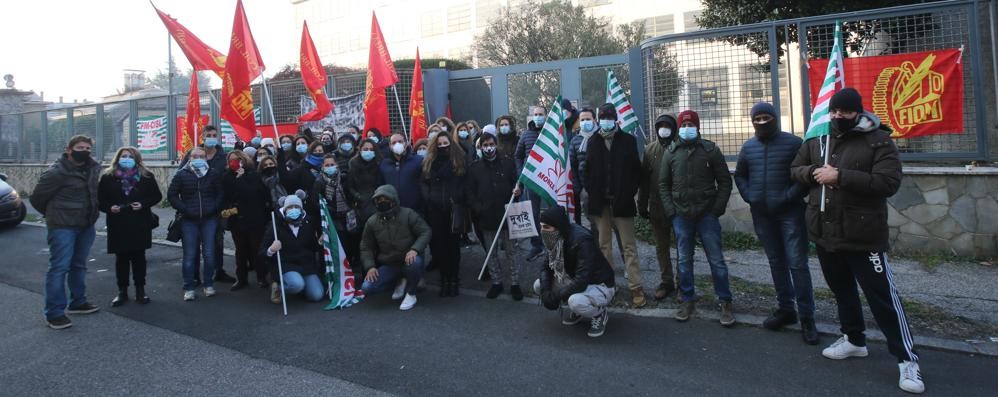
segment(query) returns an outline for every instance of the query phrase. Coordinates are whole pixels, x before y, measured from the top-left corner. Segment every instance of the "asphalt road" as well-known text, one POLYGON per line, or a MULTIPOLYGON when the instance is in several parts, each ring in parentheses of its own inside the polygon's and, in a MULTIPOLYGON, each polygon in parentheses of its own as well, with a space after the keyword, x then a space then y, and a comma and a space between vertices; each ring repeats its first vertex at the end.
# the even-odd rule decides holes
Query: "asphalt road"
MULTIPOLYGON (((805 346, 795 332, 776 333, 742 325, 728 330, 713 321, 695 319, 683 324, 665 319, 612 315, 605 335, 597 340, 586 337, 584 325, 562 327, 555 313, 530 304, 468 296, 444 299, 426 291, 414 309, 403 314, 387 296, 370 297, 357 306, 341 311, 322 312, 322 304, 290 299, 288 317, 280 316, 280 306, 269 303, 266 291, 254 288, 232 293, 222 283, 218 297, 182 302, 179 248, 156 246, 147 252, 150 265, 147 289, 154 302, 144 307, 133 303, 112 310, 107 304, 115 292, 112 256, 105 254, 105 239, 98 237, 89 264, 88 297, 103 308, 98 314, 74 317, 75 327, 61 331, 47 330, 41 314, 43 278, 48 258, 44 228, 21 226, 0 232, 0 296, 7 312, 0 324, 0 355, 7 364, 0 371, 0 394, 157 395, 198 392, 215 395, 280 393, 293 396, 316 392, 336 395, 380 392, 409 395, 658 395, 678 393, 700 395, 899 395, 896 363, 883 344, 870 343, 870 358, 833 361, 820 356, 820 347, 805 346)), ((993 395, 998 388, 998 359, 922 349, 922 367, 928 395, 953 396, 993 395)))

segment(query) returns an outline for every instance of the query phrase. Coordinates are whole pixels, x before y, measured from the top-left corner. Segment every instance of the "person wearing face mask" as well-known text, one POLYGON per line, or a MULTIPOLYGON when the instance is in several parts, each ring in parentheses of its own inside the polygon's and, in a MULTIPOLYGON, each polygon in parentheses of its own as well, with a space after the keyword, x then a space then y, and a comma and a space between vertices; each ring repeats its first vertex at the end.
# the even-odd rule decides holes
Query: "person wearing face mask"
POLYGON ((395 132, 389 138, 392 155, 381 160, 380 167, 385 183, 393 186, 396 190, 399 202, 401 206, 412 209, 422 214, 425 210, 424 205, 424 199, 421 186, 422 164, 424 157, 410 151, 407 146, 406 138, 400 133, 395 132))
MULTIPOLYGON (((348 125, 346 133, 350 135, 354 138, 355 142, 360 140, 360 136, 361 130, 360 128, 354 125, 348 125)), ((330 127, 329 131, 332 132, 332 128, 330 127)), ((335 132, 334 135, 335 137, 335 132)))
POLYGON ((334 155, 340 174, 344 175, 348 175, 350 170, 350 160, 356 156, 358 141, 354 139, 351 135, 343 134, 337 141, 337 149, 332 152, 326 152, 334 155))
POLYGON ((258 149, 263 146, 262 145, 262 139, 263 141, 262 135, 259 131, 255 136, 251 138, 249 145, 246 146, 248 147, 252 147, 256 149, 258 149))
POLYGON ((260 145, 260 148, 265 148, 270 151, 271 154, 276 154, 276 147, 275 143, 274 138, 262 138, 260 145))
MULTIPOLYGON (((529 116, 528 128, 521 135, 515 149, 513 157, 517 165, 517 169, 521 171, 539 135, 545 121, 546 115, 546 111, 543 107, 537 106, 531 106, 529 109, 529 116)), ((518 184, 517 189, 517 194, 520 198, 531 201, 535 223, 539 216, 541 200, 539 196, 518 184), (526 194, 518 194, 522 192, 526 194)), ((532 248, 527 254, 527 260, 532 261, 540 257, 543 253, 543 245, 539 237, 531 237, 530 241, 532 248)))
MULTIPOLYGON (((510 193, 516 185, 519 175, 511 158, 498 155, 496 136, 484 133, 480 139, 483 154, 482 158, 474 162, 468 170, 466 189, 468 197, 467 201, 476 220, 476 229, 482 232, 481 238, 486 251, 492 243, 501 224, 510 193)), ((508 236, 508 232, 504 229, 496 246, 496 250, 491 258, 488 268, 493 284, 485 296, 489 299, 495 299, 503 290, 503 272, 508 269, 510 284, 510 295, 517 301, 522 300, 523 294, 519 285, 520 263, 512 258, 512 246, 508 236)))
POLYGON ((268 285, 266 281, 267 270, 257 253, 262 240, 271 206, 271 198, 269 190, 262 180, 248 156, 238 151, 233 151, 228 154, 228 168, 222 178, 222 186, 225 197, 221 217, 227 220, 227 227, 230 231, 235 250, 236 281, 229 290, 234 291, 242 289, 249 285, 248 277, 251 270, 255 272, 258 286, 264 288, 268 285))
POLYGON ((320 141, 323 147, 325 153, 332 153, 336 151, 336 146, 334 146, 334 134, 329 131, 324 131, 320 137, 319 141, 320 141))
POLYGON ((825 279, 836 298, 843 336, 822 352, 823 356, 835 360, 868 356, 864 332, 865 322, 856 284, 862 288, 877 325, 886 337, 889 352, 897 358, 899 371, 899 387, 907 392, 920 393, 925 391, 918 362, 919 356, 914 350, 907 320, 886 253, 890 247, 887 206, 886 200, 897 192, 901 184, 902 166, 897 148, 890 136, 892 131, 873 114, 864 110, 861 95, 854 88, 845 88, 831 96, 829 108, 831 127, 828 137, 808 140, 800 148, 791 165, 791 177, 810 190, 806 214, 809 239, 815 243, 819 262, 825 279), (827 158, 821 154, 822 141, 826 140, 829 152, 827 158), (819 205, 823 199, 825 205, 823 211, 819 205))
POLYGON ((277 160, 272 157, 264 157, 259 162, 257 170, 265 187, 267 188, 270 198, 268 201, 271 205, 271 210, 278 210, 277 202, 282 197, 287 195, 286 190, 281 182, 281 177, 277 160))
POLYGON ((447 133, 445 134, 451 135, 456 129, 456 125, 453 120, 445 116, 441 116, 433 123, 440 127, 442 132, 447 133))
POLYGON ((687 321, 695 310, 696 299, 693 270, 694 239, 699 236, 710 267, 715 294, 718 298, 721 310, 720 323, 724 326, 734 325, 734 316, 727 268, 722 251, 720 217, 724 214, 732 189, 731 177, 723 154, 716 144, 700 137, 700 122, 698 114, 690 109, 680 113, 677 118, 680 124, 678 139, 671 144, 662 157, 659 174, 659 188, 665 215, 671 220, 677 243, 679 288, 681 293, 681 307, 674 317, 679 321, 687 321))
POLYGON ((152 207, 160 203, 162 196, 155 178, 145 166, 138 150, 132 147, 122 147, 117 152, 111 165, 101 177, 98 190, 99 209, 106 214, 107 238, 107 252, 115 254, 115 272, 118 289, 118 294, 111 302, 112 307, 120 306, 128 302, 129 273, 134 279, 136 302, 142 304, 149 303, 150 299, 145 292, 146 271, 147 265, 145 251, 151 247, 153 223, 152 207))
POLYGON ((617 111, 613 104, 607 103, 600 106, 597 114, 600 130, 588 140, 586 151, 586 169, 585 188, 588 193, 588 204, 587 213, 596 219, 597 235, 601 251, 606 258, 611 259, 613 254, 613 236, 617 236, 619 245, 622 249, 625 263, 625 274, 627 278, 633 307, 639 308, 647 304, 643 291, 634 230, 634 217, 638 215, 635 200, 641 181, 642 170, 637 147, 637 141, 634 136, 623 132, 617 125, 617 111))
POLYGON ((290 181, 286 181, 286 190, 291 191, 303 190, 304 191, 311 189, 321 172, 322 162, 325 155, 324 147, 320 141, 314 141, 309 146, 306 152, 308 154, 304 157, 302 162, 295 170, 291 171, 290 177, 290 181))
POLYGON ((544 307, 550 310, 561 310, 561 324, 568 326, 577 324, 587 318, 591 319, 588 336, 596 338, 604 334, 608 320, 608 308, 616 292, 614 271, 598 247, 590 231, 582 226, 570 223, 564 208, 559 205, 545 209, 541 216, 541 234, 548 253, 548 261, 541 270, 539 279, 534 282, 534 291, 540 295, 540 299, 544 307))
POLYGON ((355 199, 346 185, 346 176, 342 171, 334 154, 326 154, 323 160, 321 173, 313 185, 305 202, 307 211, 311 216, 312 223, 321 226, 320 199, 324 199, 345 252, 351 264, 357 261, 359 238, 359 225, 362 221, 354 209, 355 199))
POLYGON ((496 119, 494 124, 496 129, 498 141, 498 152, 500 156, 506 156, 513 158, 517 146, 519 141, 519 136, 517 132, 515 120, 512 116, 504 115, 496 119))
POLYGON ((205 149, 198 147, 191 150, 189 165, 177 172, 172 179, 167 192, 168 199, 172 207, 177 210, 181 218, 183 257, 182 271, 184 282, 184 301, 192 301, 196 298, 195 274, 197 270, 195 257, 201 254, 203 260, 202 264, 204 288, 204 295, 208 297, 214 296, 216 292, 212 283, 216 265, 215 250, 222 248, 216 244, 215 236, 219 227, 219 217, 224 198, 221 181, 221 174, 208 166, 205 149))
POLYGON ((31 205, 44 216, 48 230, 49 266, 45 281, 45 306, 44 313, 49 327, 56 329, 68 328, 73 324, 65 314, 87 314, 99 311, 98 307, 87 301, 85 280, 87 259, 96 234, 94 225, 98 217, 98 179, 100 175, 100 164, 91 157, 93 139, 83 135, 76 135, 69 140, 63 155, 42 174, 30 196, 31 205), (67 302, 66 292, 67 280, 71 301, 67 302))
POLYGON ((268 221, 258 255, 270 264, 270 273, 276 275, 278 271, 276 256, 280 252, 282 277, 273 276, 271 286, 271 301, 276 304, 282 303, 279 280, 283 279, 283 289, 287 295, 302 295, 308 302, 317 302, 323 299, 325 286, 320 278, 323 269, 321 262, 317 259, 322 250, 319 242, 320 228, 310 220, 303 207, 304 191, 299 191, 294 195, 283 197, 279 202, 281 209, 275 215, 277 239, 274 234, 275 225, 268 221))
POLYGON ((429 140, 428 138, 423 138, 415 142, 413 146, 415 154, 425 158, 428 152, 427 148, 429 140))
POLYGON ((432 237, 432 231, 422 217, 412 209, 400 205, 396 189, 390 185, 384 185, 377 188, 374 194, 374 202, 377 212, 366 221, 360 244, 360 258, 365 270, 362 291, 369 296, 394 288, 392 299, 401 300, 400 310, 410 310, 417 302, 416 294, 418 285, 424 273, 424 252, 432 237))
MULTIPOLYGON (((578 119, 576 123, 578 126, 578 131, 574 134, 569 142, 570 172, 570 176, 573 182, 574 195, 573 196, 575 208, 575 223, 581 225, 582 221, 581 217, 585 207, 588 205, 587 194, 584 189, 585 183, 585 172, 586 150, 589 140, 597 129, 596 116, 596 111, 587 107, 577 113, 578 119)), ((591 225, 596 223, 591 219, 591 225)))
POLYGON ((650 219, 650 224, 655 240, 655 249, 660 270, 661 280, 653 295, 656 300, 661 300, 672 294, 675 290, 675 277, 670 253, 672 228, 663 208, 658 185, 661 159, 663 154, 675 139, 677 128, 676 120, 672 115, 664 114, 658 117, 654 125, 657 139, 646 146, 642 162, 642 179, 639 192, 638 209, 641 218, 650 219))
MULTIPOLYGON (((373 142, 379 152, 380 157, 385 157, 391 155, 391 150, 389 146, 389 139, 377 128, 373 128, 368 129, 367 134, 366 140, 369 140, 373 142)), ((359 145, 364 141, 362 140, 357 144, 359 145)))
POLYGON ((814 321, 814 298, 808 262, 808 243, 806 229, 804 196, 806 192, 805 188, 790 178, 790 166, 803 141, 792 134, 780 131, 778 114, 771 104, 760 101, 751 108, 751 121, 756 135, 744 143, 739 153, 734 178, 739 193, 744 201, 750 205, 756 235, 762 243, 769 261, 779 308, 762 323, 764 327, 771 330, 778 330, 799 320, 804 341, 812 346, 820 342, 814 321))
POLYGON ((459 268, 461 255, 460 244, 460 234, 464 232, 466 219, 465 180, 467 167, 463 150, 450 139, 450 135, 441 133, 430 141, 428 154, 423 161, 421 179, 422 196, 426 199, 426 218, 433 232, 433 237, 430 242, 433 264, 440 269, 441 279, 440 297, 456 297, 459 292, 459 268))
POLYGON ((451 136, 451 141, 458 143, 461 147, 465 154, 465 160, 466 164, 470 164, 478 158, 475 144, 475 140, 472 136, 469 128, 466 122, 458 124, 455 130, 451 136))
MULTIPOLYGON (((350 160, 350 173, 346 175, 345 183, 348 194, 352 199, 351 207, 356 211, 359 226, 358 235, 362 235, 366 220, 376 213, 373 198, 376 189, 386 183, 382 174, 380 166, 383 157, 378 147, 372 140, 368 139, 361 142, 358 155, 350 160)), ((357 276, 363 275, 363 266, 360 260, 350 261, 357 276)), ((388 142, 388 138, 382 141, 388 142)))

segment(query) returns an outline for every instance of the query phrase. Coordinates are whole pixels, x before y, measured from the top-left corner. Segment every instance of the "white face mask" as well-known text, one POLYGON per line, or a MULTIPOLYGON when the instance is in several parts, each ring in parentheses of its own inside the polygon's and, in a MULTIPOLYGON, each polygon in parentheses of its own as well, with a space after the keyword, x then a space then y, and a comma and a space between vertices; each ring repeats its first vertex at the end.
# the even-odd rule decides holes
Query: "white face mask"
POLYGON ((396 143, 392 145, 392 151, 397 155, 401 155, 403 154, 405 150, 405 146, 400 142, 396 142, 396 143))
POLYGON ((661 138, 669 138, 672 134, 672 130, 668 128, 663 127, 658 129, 658 136, 661 138))

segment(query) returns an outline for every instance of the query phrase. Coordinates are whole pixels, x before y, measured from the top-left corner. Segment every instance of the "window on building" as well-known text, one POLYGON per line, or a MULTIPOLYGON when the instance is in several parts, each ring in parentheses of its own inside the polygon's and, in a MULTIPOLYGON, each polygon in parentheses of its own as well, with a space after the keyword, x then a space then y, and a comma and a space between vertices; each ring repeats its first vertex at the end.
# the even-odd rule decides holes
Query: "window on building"
POLYGON ((693 31, 701 30, 701 27, 697 24, 696 19, 698 17, 702 14, 703 11, 697 10, 695 11, 689 11, 684 13, 684 28, 686 32, 693 31))
POLYGON ((447 32, 458 32, 470 30, 472 26, 472 16, 471 7, 468 5, 460 5, 448 9, 447 14, 447 32))
POLYGON ((667 15, 662 15, 643 19, 645 26, 645 36, 649 38, 669 34, 675 33, 675 17, 672 13, 667 15))
POLYGON ((443 34, 446 30, 445 27, 444 12, 440 9, 424 12, 421 17, 421 37, 430 37, 443 34))
POLYGON ((500 16, 501 10, 501 4, 497 1, 494 0, 490 1, 480 1, 476 2, 475 17, 475 29, 484 29, 489 25, 489 21, 500 16))

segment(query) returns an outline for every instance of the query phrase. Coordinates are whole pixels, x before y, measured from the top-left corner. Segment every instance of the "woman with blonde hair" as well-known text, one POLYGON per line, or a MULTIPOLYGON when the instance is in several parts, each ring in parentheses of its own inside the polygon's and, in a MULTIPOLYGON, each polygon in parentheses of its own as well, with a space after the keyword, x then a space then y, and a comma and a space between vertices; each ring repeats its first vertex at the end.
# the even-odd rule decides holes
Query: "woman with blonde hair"
POLYGON ((108 253, 115 254, 116 279, 119 292, 111 302, 112 307, 120 306, 128 301, 129 274, 131 274, 135 287, 135 298, 138 303, 144 304, 151 301, 144 291, 147 263, 144 251, 151 247, 151 232, 158 222, 150 210, 162 200, 162 195, 156 180, 152 173, 145 167, 140 152, 133 147, 122 147, 116 152, 111 165, 101 176, 98 186, 98 208, 107 214, 106 218, 108 253))
POLYGON ((460 234, 464 232, 465 225, 464 194, 464 180, 467 168, 464 152, 459 145, 447 133, 440 133, 429 140, 428 152, 422 163, 422 188, 427 210, 426 217, 431 228, 431 236, 430 246, 435 267, 439 268, 441 273, 441 283, 440 296, 458 296, 460 252, 460 234))

